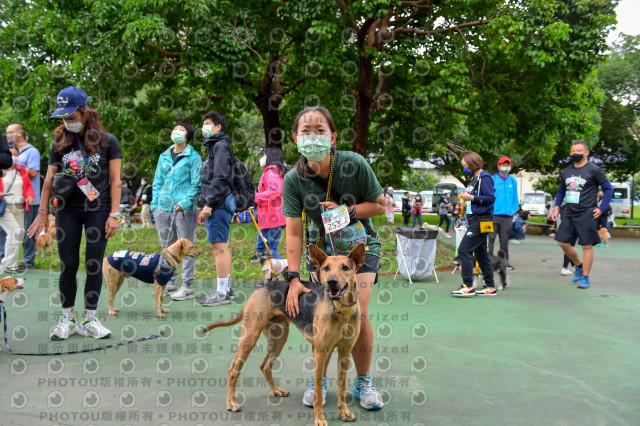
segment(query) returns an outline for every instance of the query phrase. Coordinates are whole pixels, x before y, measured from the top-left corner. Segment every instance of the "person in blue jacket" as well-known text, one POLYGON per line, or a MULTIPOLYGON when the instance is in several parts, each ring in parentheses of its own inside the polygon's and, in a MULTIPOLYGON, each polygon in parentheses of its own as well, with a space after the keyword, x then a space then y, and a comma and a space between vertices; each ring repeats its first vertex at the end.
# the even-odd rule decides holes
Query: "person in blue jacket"
MULTIPOLYGON (((511 161, 509 157, 503 156, 498 162, 498 167, 499 173, 493 174, 493 179, 495 191, 495 199, 493 216, 494 232, 489 235, 488 249, 490 254, 494 254, 494 244, 496 237, 499 237, 500 243, 500 248, 506 255, 509 261, 509 245, 508 243, 513 224, 513 216, 517 213, 519 205, 517 181, 513 176, 509 174, 511 167, 511 161)), ((508 262, 508 269, 514 270, 514 267, 508 262)))
MULTIPOLYGON (((185 121, 177 121, 172 130, 171 137, 172 145, 160 155, 154 176, 151 206, 162 248, 168 247, 180 238, 185 238, 195 244, 195 238, 197 226, 197 203, 201 185, 201 178, 202 160, 199 153, 188 143, 193 140, 195 129, 191 124, 185 121)), ((168 292, 175 291, 171 295, 172 300, 186 300, 194 297, 192 286, 196 268, 196 259, 192 257, 186 257, 182 262, 182 287, 176 292, 175 277, 168 283, 165 289, 168 292)))
POLYGON ((452 295, 456 297, 485 296, 496 296, 493 269, 487 249, 487 234, 481 231, 480 222, 492 221, 495 198, 494 181, 490 174, 482 169, 484 163, 480 155, 471 151, 463 151, 461 163, 464 173, 472 178, 465 192, 460 195, 460 200, 465 201, 468 224, 467 230, 458 248, 458 254, 461 264, 462 285, 458 290, 452 291, 452 295), (484 279, 485 285, 481 290, 475 290, 473 286, 473 271, 475 266, 474 255, 478 263, 484 279))

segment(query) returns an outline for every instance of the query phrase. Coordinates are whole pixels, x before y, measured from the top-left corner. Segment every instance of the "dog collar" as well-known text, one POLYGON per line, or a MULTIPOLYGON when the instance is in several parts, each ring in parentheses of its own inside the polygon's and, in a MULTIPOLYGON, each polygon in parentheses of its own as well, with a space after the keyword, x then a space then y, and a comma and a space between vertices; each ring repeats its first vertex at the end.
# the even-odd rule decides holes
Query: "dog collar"
MULTIPOLYGON (((344 310, 339 310, 337 309, 335 301, 334 301, 333 305, 334 311, 334 313, 341 314, 347 314, 355 312, 357 303, 357 301, 348 306, 348 308, 344 310)), ((345 305, 340 304, 343 306, 345 305)))

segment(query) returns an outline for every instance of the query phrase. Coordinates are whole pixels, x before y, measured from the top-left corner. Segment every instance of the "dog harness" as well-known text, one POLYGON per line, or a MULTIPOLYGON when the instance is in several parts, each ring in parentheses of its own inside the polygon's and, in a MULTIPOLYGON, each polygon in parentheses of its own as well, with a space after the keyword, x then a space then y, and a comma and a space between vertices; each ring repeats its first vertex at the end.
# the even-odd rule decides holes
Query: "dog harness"
POLYGON ((144 282, 149 283, 157 282, 161 285, 164 286, 172 279, 177 270, 163 258, 160 253, 147 254, 125 250, 113 252, 107 259, 110 265, 125 275, 130 276, 144 282))

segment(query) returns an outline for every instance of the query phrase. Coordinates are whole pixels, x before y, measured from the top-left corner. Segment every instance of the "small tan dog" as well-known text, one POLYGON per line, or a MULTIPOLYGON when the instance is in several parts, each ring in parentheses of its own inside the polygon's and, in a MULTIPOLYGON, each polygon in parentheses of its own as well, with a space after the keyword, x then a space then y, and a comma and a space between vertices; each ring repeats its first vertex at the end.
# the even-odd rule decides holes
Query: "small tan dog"
POLYGON ((121 287, 126 277, 130 276, 144 282, 154 284, 154 306, 157 317, 165 317, 169 309, 164 307, 164 287, 176 274, 178 268, 185 257, 195 257, 200 254, 191 241, 182 237, 170 246, 164 249, 159 253, 148 254, 124 250, 115 252, 105 258, 103 262, 103 274, 109 289, 108 303, 109 315, 115 315, 119 309, 114 306, 115 295, 121 287))
POLYGON ((16 289, 22 288, 14 277, 8 276, 0 279, 0 301, 4 301, 8 294, 16 289))
POLYGON ((601 241, 602 239, 608 248, 609 245, 609 233, 605 227, 603 227, 598 230, 599 237, 600 235, 601 241))

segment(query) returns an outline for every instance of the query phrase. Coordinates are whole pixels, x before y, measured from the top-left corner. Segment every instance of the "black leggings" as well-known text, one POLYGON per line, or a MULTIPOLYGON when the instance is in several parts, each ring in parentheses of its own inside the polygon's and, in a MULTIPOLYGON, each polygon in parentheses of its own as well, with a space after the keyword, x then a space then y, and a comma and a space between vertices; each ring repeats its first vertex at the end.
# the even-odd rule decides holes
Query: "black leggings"
POLYGON ((440 219, 438 225, 440 228, 444 220, 446 223, 446 230, 447 234, 451 225, 451 220, 448 215, 449 214, 440 214, 440 219))
POLYGON ((84 291, 84 298, 85 308, 96 311, 102 286, 102 264, 107 243, 105 236, 105 226, 110 211, 91 211, 87 212, 81 211, 56 211, 56 221, 58 249, 61 261, 61 273, 59 279, 59 288, 63 308, 69 308, 74 306, 77 292, 77 273, 79 266, 79 256, 83 226, 85 230, 86 249, 85 256, 86 281, 84 291))

